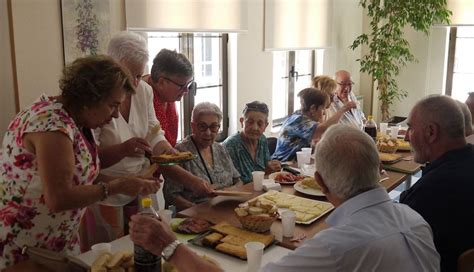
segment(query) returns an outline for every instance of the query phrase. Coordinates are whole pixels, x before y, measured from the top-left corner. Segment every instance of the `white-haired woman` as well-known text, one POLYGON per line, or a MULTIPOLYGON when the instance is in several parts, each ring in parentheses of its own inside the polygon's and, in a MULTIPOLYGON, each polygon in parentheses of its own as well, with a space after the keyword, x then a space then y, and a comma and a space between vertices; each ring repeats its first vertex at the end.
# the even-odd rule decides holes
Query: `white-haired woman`
MULTIPOLYGON (((134 95, 130 94, 126 96, 119 109, 119 117, 113 120, 99 129, 95 130, 95 137, 99 147, 99 155, 104 174, 111 176, 122 176, 139 175, 148 168, 149 162, 144 156, 145 152, 156 155, 167 153, 174 153, 175 151, 165 138, 163 130, 154 129, 160 124, 156 117, 153 102, 153 92, 151 87, 141 79, 148 59, 148 53, 145 39, 139 35, 131 32, 120 32, 109 41, 108 54, 130 72, 136 91, 134 95)), ((130 198, 115 197, 107 200, 103 204, 91 209, 84 221, 89 223, 83 225, 81 233, 82 238, 83 250, 87 250, 89 246, 97 242, 108 241, 118 238, 126 233, 127 218, 138 211, 138 202, 130 198)), ((192 187, 199 194, 205 196, 211 194, 211 189, 203 185, 201 180, 178 166, 172 166, 158 169, 165 175, 169 175, 192 187)), ((158 202, 154 194, 154 203, 158 202)))
MULTIPOLYGON (((181 151, 189 151, 196 155, 197 158, 184 164, 183 167, 195 175, 202 178, 214 188, 220 188, 241 185, 240 175, 234 166, 229 154, 223 146, 215 142, 216 137, 220 128, 222 117, 222 113, 218 106, 212 103, 204 102, 196 105, 193 110, 191 126, 192 128, 192 134, 184 139, 181 143, 177 144, 175 148, 181 151)), ((164 194, 167 205, 173 204, 180 210, 187 208, 199 202, 207 200, 198 195, 192 190, 187 189, 174 179, 166 179, 164 187, 164 194)))

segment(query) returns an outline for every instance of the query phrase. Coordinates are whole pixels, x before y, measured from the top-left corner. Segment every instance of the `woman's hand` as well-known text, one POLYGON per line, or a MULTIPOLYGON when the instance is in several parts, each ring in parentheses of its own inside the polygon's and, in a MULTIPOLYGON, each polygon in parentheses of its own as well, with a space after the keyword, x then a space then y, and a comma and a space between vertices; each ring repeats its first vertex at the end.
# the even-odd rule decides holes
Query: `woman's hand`
POLYGON ((191 189, 193 190, 194 195, 203 197, 207 197, 214 196, 213 190, 214 192, 214 190, 208 181, 201 179, 200 180, 194 183, 191 189))
POLYGON ((164 140, 159 142, 153 147, 153 153, 154 155, 169 154, 174 154, 178 152, 178 151, 171 146, 168 141, 164 140))
POLYGON ((122 154, 129 157, 140 157, 147 152, 151 153, 152 151, 150 147, 148 142, 144 139, 136 137, 133 137, 122 143, 120 146, 122 154))
POLYGON ((149 179, 145 179, 137 177, 124 177, 116 179, 109 182, 109 191, 111 195, 119 193, 131 196, 142 195, 148 195, 156 192, 160 189, 160 184, 159 180, 149 179))
POLYGON ((144 215, 135 215, 131 217, 130 228, 130 237, 133 242, 141 246, 145 249, 151 252, 156 255, 160 256, 163 248, 175 241, 176 237, 167 224, 157 219, 144 215))
POLYGON ((269 160, 267 164, 267 169, 269 173, 271 173, 276 172, 281 170, 281 165, 280 161, 276 160, 269 160))

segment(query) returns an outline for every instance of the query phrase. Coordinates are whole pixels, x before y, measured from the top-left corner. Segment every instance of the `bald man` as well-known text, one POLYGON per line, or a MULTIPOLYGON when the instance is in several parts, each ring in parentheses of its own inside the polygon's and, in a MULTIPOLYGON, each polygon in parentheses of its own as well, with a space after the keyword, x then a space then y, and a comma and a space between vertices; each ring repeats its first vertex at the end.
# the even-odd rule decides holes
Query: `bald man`
MULTIPOLYGON (((330 107, 327 111, 328 118, 334 115, 347 104, 353 102, 358 101, 352 91, 353 83, 351 75, 348 71, 340 70, 335 73, 335 80, 337 84, 335 95, 332 102, 330 107)), ((362 110, 358 104, 357 107, 351 109, 345 112, 338 122, 341 124, 350 125, 357 128, 362 129, 365 121, 365 116, 362 110)))

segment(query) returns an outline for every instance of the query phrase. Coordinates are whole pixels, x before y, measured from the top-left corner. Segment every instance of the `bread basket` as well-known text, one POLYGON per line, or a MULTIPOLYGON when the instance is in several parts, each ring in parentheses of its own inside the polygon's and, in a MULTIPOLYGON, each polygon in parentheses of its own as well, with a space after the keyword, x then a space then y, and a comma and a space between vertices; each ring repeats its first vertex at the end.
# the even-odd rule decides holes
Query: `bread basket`
POLYGON ((388 137, 380 137, 377 141, 377 148, 379 152, 386 153, 395 153, 397 150, 399 145, 396 139, 391 139, 388 137))
POLYGON ((237 216, 243 228, 250 231, 255 232, 265 232, 269 231, 271 226, 273 223, 277 218, 277 214, 276 214, 272 216, 253 215, 241 216, 237 216))

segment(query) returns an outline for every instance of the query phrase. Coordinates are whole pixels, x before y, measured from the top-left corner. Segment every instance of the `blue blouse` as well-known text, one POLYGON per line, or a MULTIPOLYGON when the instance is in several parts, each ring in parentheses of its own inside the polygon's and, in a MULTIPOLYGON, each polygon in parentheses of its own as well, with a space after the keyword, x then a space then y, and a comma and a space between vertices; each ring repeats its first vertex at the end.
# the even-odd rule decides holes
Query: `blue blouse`
POLYGON ((223 143, 229 154, 232 160, 234 165, 241 175, 241 179, 244 183, 248 183, 252 181, 252 171, 265 171, 267 163, 270 159, 270 155, 269 151, 266 137, 263 135, 261 135, 258 141, 256 156, 255 161, 253 159, 250 153, 245 146, 239 132, 226 139, 223 143))
POLYGON ((317 126, 317 123, 301 113, 301 111, 296 111, 286 119, 282 126, 277 142, 276 149, 271 158, 281 161, 287 161, 292 160, 296 157, 296 152, 301 150, 301 148, 306 147, 310 147, 313 133, 317 126))

